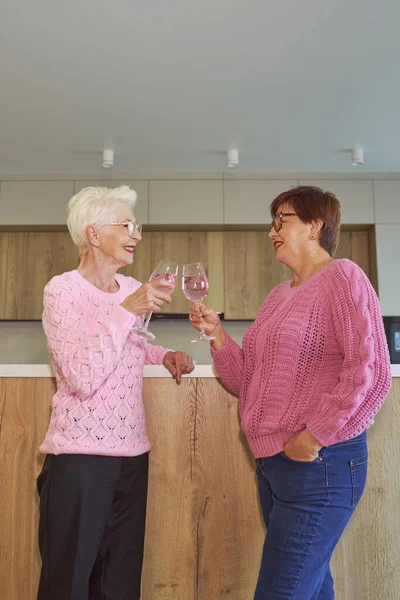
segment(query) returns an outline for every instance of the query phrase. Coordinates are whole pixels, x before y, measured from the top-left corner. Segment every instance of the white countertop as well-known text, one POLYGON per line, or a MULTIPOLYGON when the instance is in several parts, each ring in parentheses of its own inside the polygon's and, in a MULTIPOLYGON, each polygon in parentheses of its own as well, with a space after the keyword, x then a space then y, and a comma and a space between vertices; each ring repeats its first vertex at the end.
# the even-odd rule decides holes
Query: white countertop
MULTIPOLYGON (((0 364, 0 377, 54 377, 51 365, 45 364, 0 364)), ((184 377, 215 378, 217 375, 214 370, 213 365, 196 365, 194 370, 191 374, 182 376, 184 377)), ((144 378, 169 378, 170 374, 164 366, 144 366, 144 378)), ((392 377, 400 377, 400 364, 391 365, 392 377)))
MULTIPOLYGON (((0 377, 54 377, 53 371, 51 365, 45 364, 0 364, 0 377)), ((170 378, 171 376, 165 367, 161 365, 148 365, 144 367, 144 377, 149 378, 170 378)), ((184 375, 184 377, 195 377, 208 378, 217 377, 212 365, 196 365, 194 371, 188 375, 184 375)))

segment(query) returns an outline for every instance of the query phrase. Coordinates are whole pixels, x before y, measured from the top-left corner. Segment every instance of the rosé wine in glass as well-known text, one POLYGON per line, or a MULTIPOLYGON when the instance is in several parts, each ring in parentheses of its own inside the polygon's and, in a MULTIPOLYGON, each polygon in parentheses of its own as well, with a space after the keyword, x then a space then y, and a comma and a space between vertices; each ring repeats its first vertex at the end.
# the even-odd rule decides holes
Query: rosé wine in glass
MULTIPOLYGON (((182 284, 182 290, 186 298, 193 303, 200 305, 200 304, 208 294, 209 288, 208 278, 207 277, 203 265, 199 262, 185 264, 183 267, 182 284)), ((202 322, 200 334, 196 339, 192 340, 193 342, 214 340, 216 338, 205 334, 203 324, 202 322)))
POLYGON ((184 294, 187 299, 193 303, 200 303, 205 298, 208 293, 208 280, 206 275, 184 275, 182 278, 182 289, 184 294))
MULTIPOLYGON (((176 283, 178 270, 178 264, 163 258, 155 267, 148 281, 163 280, 170 281, 175 287, 176 283)), ((143 326, 133 326, 132 331, 137 335, 148 340, 154 340, 155 336, 148 329, 149 324, 152 312, 145 314, 143 326)), ((171 296, 173 291, 171 290, 171 296)))

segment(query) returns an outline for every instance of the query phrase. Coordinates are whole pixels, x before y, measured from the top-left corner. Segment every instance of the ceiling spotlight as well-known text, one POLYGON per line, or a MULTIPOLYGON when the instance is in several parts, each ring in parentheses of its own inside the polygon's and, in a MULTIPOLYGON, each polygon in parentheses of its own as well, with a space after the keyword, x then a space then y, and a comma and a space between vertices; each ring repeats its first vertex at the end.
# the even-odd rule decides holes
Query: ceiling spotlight
POLYGON ((228 159, 228 167, 231 168, 238 166, 239 162, 239 154, 237 149, 229 149, 227 153, 228 159))
POLYGON ((114 151, 110 149, 104 149, 102 153, 102 167, 105 168, 112 168, 114 164, 114 151))
POLYGON ((352 165, 355 166, 363 165, 364 163, 364 149, 362 148, 354 148, 356 149, 352 149, 352 165))

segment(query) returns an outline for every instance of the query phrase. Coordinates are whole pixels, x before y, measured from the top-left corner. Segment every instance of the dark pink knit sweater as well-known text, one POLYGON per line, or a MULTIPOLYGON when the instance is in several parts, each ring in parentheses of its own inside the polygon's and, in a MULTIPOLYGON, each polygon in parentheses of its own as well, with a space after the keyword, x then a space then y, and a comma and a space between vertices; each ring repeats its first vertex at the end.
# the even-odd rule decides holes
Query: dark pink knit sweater
POLYGON ((324 446, 330 445, 357 436, 372 424, 374 417, 382 405, 391 384, 390 362, 379 303, 376 294, 364 272, 354 263, 346 259, 334 261, 297 287, 291 287, 291 280, 273 289, 266 299, 255 321, 246 334, 241 348, 228 336, 222 349, 212 352, 216 369, 223 383, 240 398, 239 405, 242 427, 248 439, 250 447, 256 457, 266 457, 280 452, 291 437, 305 428, 324 446))

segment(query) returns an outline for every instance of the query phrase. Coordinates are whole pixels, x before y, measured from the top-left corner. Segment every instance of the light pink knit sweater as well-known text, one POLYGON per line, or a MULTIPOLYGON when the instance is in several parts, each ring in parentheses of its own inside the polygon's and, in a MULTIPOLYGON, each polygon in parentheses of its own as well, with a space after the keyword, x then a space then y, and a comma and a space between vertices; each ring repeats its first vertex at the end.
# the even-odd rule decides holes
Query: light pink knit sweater
POLYGON ((305 428, 324 446, 330 445, 357 436, 372 424, 375 415, 382 405, 391 384, 390 362, 378 299, 369 281, 361 269, 351 261, 344 259, 334 261, 297 287, 292 287, 290 280, 274 288, 265 301, 255 321, 244 337, 242 350, 228 335, 224 346, 218 351, 212 350, 215 366, 224 384, 240 398, 239 405, 242 427, 248 439, 250 447, 256 457, 267 457, 280 452, 291 437, 305 428))
POLYGON ((44 292, 43 326, 47 337, 48 346, 57 381, 57 391, 54 397, 50 425, 40 451, 52 454, 86 454, 116 456, 137 456, 149 450, 150 444, 146 433, 144 407, 142 401, 142 377, 144 364, 161 364, 167 349, 151 345, 130 331, 137 318, 118 305, 141 285, 137 280, 117 274, 116 279, 120 286, 119 291, 113 294, 103 292, 91 284, 75 270, 53 278, 47 285, 44 292))

